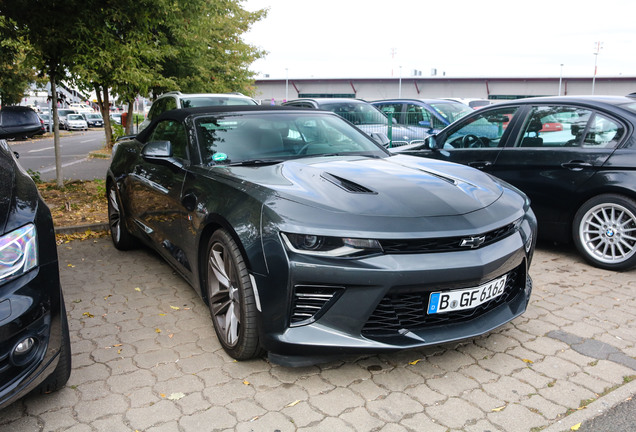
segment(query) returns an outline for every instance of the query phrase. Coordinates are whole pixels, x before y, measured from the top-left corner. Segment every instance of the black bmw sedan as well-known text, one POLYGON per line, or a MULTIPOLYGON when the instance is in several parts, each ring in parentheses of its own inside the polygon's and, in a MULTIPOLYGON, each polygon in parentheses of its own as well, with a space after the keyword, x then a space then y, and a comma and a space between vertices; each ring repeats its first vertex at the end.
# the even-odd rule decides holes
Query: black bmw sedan
POLYGON ((581 97, 559 97, 532 98, 496 104, 482 108, 452 124, 422 145, 397 148, 395 152, 466 164, 496 176, 516 186, 529 196, 538 219, 540 236, 552 241, 563 242, 573 241, 583 257, 593 265, 610 270, 624 270, 636 266, 636 121, 636 102, 633 98, 601 96, 581 97))
POLYGON ((157 250, 199 293, 208 304, 219 341, 231 357, 248 360, 268 350, 270 360, 287 366, 310 364, 344 354, 395 350, 470 338, 500 326, 525 312, 533 286, 528 271, 534 250, 536 221, 525 194, 501 181, 466 166, 408 156, 394 156, 361 131, 333 113, 295 108, 254 106, 184 109, 165 112, 134 139, 116 144, 106 180, 112 241, 118 249, 130 249, 141 241, 157 250))
POLYGON ((0 138, 0 372, 0 409, 32 391, 46 393, 59 389, 67 382, 71 371, 71 352, 68 326, 59 276, 57 253, 53 223, 49 209, 40 197, 32 179, 21 167, 6 142, 0 138))

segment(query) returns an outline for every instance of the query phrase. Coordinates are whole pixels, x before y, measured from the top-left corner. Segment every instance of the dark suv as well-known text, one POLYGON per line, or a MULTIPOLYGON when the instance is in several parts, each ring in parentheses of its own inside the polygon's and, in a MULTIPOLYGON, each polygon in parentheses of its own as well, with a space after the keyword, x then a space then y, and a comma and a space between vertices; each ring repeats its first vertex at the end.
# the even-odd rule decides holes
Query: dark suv
MULTIPOLYGON (((33 180, 17 162, 17 156, 4 139, 8 136, 0 130, 0 410, 30 392, 48 393, 59 389, 65 385, 71 373, 71 350, 68 324, 60 280, 54 227, 50 211, 40 196, 33 180)), ((19 128, 15 127, 12 134, 21 137, 31 133, 27 127, 19 128)), ((8 119, 7 112, 16 113, 13 109, 2 108, 3 119, 8 119)), ((20 113, 28 112, 23 109, 20 113)))
POLYGON ((0 111, 0 135, 6 139, 23 138, 28 138, 32 136, 45 133, 46 130, 43 122, 34 110, 28 107, 20 106, 5 106, 0 111))

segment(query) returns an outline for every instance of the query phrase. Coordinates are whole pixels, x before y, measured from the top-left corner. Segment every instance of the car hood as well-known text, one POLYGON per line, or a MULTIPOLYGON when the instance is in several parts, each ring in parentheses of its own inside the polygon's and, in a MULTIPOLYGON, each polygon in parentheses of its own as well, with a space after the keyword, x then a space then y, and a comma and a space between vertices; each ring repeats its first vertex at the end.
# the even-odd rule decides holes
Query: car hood
POLYGON ((327 157, 295 159, 271 166, 253 167, 227 167, 233 177, 238 177, 243 185, 251 184, 255 187, 263 187, 274 191, 281 197, 307 205, 350 214, 397 217, 427 217, 463 215, 489 206, 503 194, 503 188, 488 176, 474 169, 461 165, 415 157, 399 155, 385 158, 347 157, 327 157))

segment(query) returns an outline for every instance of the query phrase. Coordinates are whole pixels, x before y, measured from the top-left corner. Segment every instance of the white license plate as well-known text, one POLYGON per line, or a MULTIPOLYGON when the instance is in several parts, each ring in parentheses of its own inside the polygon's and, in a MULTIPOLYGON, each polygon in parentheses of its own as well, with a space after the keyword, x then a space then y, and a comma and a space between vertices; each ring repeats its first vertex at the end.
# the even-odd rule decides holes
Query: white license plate
POLYGON ((428 314, 434 314, 463 310, 476 307, 486 302, 503 294, 506 285, 507 275, 503 276, 478 287, 451 291, 430 293, 428 314))

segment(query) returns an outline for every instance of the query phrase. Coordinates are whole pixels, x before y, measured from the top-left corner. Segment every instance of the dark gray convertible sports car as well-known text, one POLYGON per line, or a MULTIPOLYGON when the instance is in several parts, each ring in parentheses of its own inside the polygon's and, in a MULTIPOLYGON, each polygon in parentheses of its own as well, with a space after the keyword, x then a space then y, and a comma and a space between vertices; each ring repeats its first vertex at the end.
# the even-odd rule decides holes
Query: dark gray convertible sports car
POLYGON ((410 156, 392 155, 369 137, 333 113, 284 107, 255 106, 184 109, 166 112, 135 138, 118 143, 106 178, 112 239, 117 249, 129 249, 141 240, 157 250, 208 302, 217 336, 227 353, 238 360, 253 358, 268 350, 270 360, 284 365, 303 365, 325 360, 334 355, 404 349, 477 336, 508 322, 525 311, 533 287, 528 273, 536 236, 536 220, 525 195, 509 185, 469 167, 410 156))

